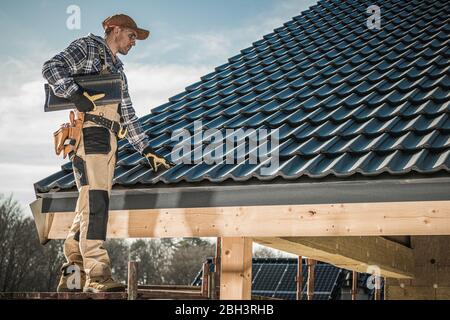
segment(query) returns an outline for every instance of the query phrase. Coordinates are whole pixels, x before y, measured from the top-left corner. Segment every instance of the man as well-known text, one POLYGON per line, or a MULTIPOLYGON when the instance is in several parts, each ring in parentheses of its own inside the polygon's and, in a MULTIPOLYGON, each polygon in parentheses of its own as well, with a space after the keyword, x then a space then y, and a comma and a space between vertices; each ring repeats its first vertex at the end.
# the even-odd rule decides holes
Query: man
POLYGON ((63 51, 44 63, 42 74, 49 83, 57 96, 70 99, 84 118, 82 133, 77 149, 70 154, 77 187, 79 192, 76 208, 76 215, 64 245, 65 262, 61 269, 62 273, 57 292, 81 291, 81 287, 75 288, 67 281, 71 278, 71 272, 79 268, 81 276, 81 283, 84 292, 100 292, 123 291, 125 286, 112 279, 110 261, 108 254, 103 245, 106 237, 109 201, 117 155, 117 133, 126 131, 126 137, 133 147, 145 157, 155 173, 160 165, 168 169, 171 164, 152 150, 148 143, 148 139, 141 127, 132 105, 128 90, 127 80, 118 53, 126 55, 135 44, 136 40, 145 40, 150 32, 138 27, 131 17, 120 14, 106 18, 102 24, 105 31, 104 39, 92 34, 74 41, 63 51), (122 79, 122 99, 120 104, 113 104, 96 107, 94 98, 74 81, 73 75, 94 74, 103 74, 105 73, 119 73, 122 79))

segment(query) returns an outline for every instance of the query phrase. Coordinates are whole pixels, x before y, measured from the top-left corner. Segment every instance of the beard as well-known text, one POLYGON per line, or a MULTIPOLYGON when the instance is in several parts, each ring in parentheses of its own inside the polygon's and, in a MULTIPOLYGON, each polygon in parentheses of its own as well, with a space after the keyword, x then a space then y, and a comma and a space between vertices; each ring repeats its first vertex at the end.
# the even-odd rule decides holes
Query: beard
POLYGON ((119 47, 118 52, 123 55, 127 55, 127 54, 131 49, 131 47, 127 46, 125 47, 120 48, 119 47))

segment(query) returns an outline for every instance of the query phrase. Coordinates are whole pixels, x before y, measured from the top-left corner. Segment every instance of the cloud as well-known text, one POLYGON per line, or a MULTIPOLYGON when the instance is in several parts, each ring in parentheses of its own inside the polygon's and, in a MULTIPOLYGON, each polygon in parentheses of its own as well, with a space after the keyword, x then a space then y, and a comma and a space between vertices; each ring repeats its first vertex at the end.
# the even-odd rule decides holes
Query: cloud
POLYGON ((125 69, 128 80, 130 93, 136 112, 141 115, 149 113, 151 108, 155 107, 167 102, 169 97, 181 92, 188 86, 193 83, 199 81, 201 76, 209 72, 209 68, 205 66, 196 66, 169 64, 165 65, 142 64, 135 63, 130 63, 126 65, 125 69))
POLYGON ((193 33, 188 31, 180 33, 179 30, 169 30, 164 38, 156 38, 149 42, 144 44, 144 49, 139 49, 139 53, 134 57, 140 59, 144 59, 175 62, 179 64, 192 65, 200 64, 206 66, 210 66, 209 72, 213 71, 216 66, 226 63, 228 58, 240 53, 240 50, 252 46, 253 42, 262 39, 263 36, 272 32, 276 28, 280 27, 284 23, 316 3, 316 0, 290 0, 286 1, 275 1, 273 7, 248 19, 243 22, 237 21, 226 28, 218 29, 213 26, 206 31, 193 33))
POLYGON ((35 200, 33 184, 38 181, 50 175, 56 171, 57 167, 49 161, 49 165, 41 165, 18 163, 0 163, 0 181, 3 181, 0 185, 0 193, 6 195, 13 194, 15 200, 19 201, 20 205, 25 209, 24 212, 29 215, 31 214, 28 204, 35 200))

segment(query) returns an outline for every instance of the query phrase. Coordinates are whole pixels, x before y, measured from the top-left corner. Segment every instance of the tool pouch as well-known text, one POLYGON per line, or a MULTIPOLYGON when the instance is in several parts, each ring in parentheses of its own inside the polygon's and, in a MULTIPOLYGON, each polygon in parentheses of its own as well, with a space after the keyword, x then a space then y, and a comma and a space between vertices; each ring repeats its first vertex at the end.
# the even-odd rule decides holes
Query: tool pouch
POLYGON ((60 155, 61 152, 63 152, 63 158, 65 159, 67 155, 72 152, 76 153, 81 137, 82 129, 84 118, 84 113, 78 113, 78 119, 75 120, 75 116, 74 111, 70 111, 70 123, 62 124, 60 128, 54 133, 54 141, 55 151, 56 155, 60 155))
POLYGON ((66 123, 61 125, 60 129, 53 133, 55 150, 56 155, 59 155, 64 148, 68 138, 69 138, 70 123, 66 123))

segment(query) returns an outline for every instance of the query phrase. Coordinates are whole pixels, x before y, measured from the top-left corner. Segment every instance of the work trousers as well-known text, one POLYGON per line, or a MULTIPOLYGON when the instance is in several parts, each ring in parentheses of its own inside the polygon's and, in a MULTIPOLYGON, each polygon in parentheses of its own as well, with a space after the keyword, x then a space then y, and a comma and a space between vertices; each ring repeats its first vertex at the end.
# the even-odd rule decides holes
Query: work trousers
MULTIPOLYGON (((110 195, 117 157, 117 137, 111 130, 88 121, 83 124, 81 140, 76 151, 71 157, 74 175, 79 194, 76 206, 76 214, 64 244, 64 253, 66 260, 63 268, 73 264, 77 265, 86 272, 87 277, 93 279, 108 279, 111 275, 110 258, 103 244, 106 239, 110 195)), ((96 110, 88 113, 103 116, 109 120, 120 121, 117 103, 96 108, 96 110)))

